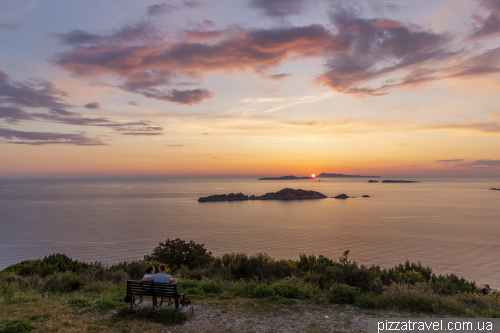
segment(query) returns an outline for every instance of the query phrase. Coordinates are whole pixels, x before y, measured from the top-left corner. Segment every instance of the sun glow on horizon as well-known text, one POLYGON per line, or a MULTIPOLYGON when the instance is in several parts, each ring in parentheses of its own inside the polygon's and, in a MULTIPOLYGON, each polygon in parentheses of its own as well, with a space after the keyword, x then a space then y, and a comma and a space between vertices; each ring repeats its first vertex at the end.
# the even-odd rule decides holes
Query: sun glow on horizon
POLYGON ((313 173, 311 176, 311 178, 315 178, 317 176, 313 173))

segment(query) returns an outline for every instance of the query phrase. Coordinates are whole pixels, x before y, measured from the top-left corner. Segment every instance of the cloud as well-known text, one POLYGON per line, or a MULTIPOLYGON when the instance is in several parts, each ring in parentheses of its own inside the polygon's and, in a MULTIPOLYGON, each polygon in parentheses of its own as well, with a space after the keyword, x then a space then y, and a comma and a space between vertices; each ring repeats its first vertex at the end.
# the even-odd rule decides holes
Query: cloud
POLYGON ((150 6, 147 7, 146 13, 151 16, 157 16, 169 14, 173 12, 178 9, 178 7, 167 3, 159 3, 161 4, 157 4, 150 6))
POLYGON ((169 147, 184 147, 184 145, 166 145, 169 147))
POLYGON ((477 0, 480 6, 489 11, 489 15, 485 17, 477 15, 472 16, 476 21, 477 25, 475 31, 467 39, 471 41, 478 40, 488 38, 498 37, 500 34, 500 0, 477 0))
MULTIPOLYGON (((68 111, 66 108, 71 108, 73 105, 66 104, 63 99, 67 94, 56 89, 50 82, 44 81, 34 81, 30 84, 14 83, 9 83, 9 76, 0 70, 0 119, 4 119, 9 123, 14 124, 20 121, 29 121, 48 122, 81 126, 91 126, 106 127, 117 132, 137 132, 137 135, 152 135, 143 133, 161 132, 163 128, 149 121, 144 120, 128 122, 120 122, 101 117, 97 118, 91 118, 83 117, 82 113, 68 111), (48 108, 49 112, 26 112, 22 107, 39 108, 48 108)), ((94 109, 99 108, 99 104, 96 102, 85 104, 84 108, 94 109)))
POLYGON ((500 118, 500 112, 496 112, 498 113, 492 113, 487 116, 490 118, 500 118))
POLYGON ((412 84, 435 78, 432 74, 436 71, 431 72, 431 76, 422 74, 421 67, 425 64, 432 65, 438 68, 443 65, 443 61, 451 59, 461 53, 449 50, 450 37, 425 30, 415 26, 407 26, 400 22, 388 19, 368 19, 360 18, 342 8, 331 14, 332 24, 337 28, 338 34, 346 48, 346 52, 341 52, 329 58, 326 65, 327 71, 317 78, 317 82, 340 92, 374 96, 387 94, 392 89, 398 86, 412 84), (408 75, 399 81, 382 84, 375 88, 360 86, 402 71, 407 71, 408 75))
POLYGON ((98 102, 94 102, 86 104, 82 107, 86 108, 91 109, 100 109, 100 106, 98 102))
POLYGON ((5 119, 10 123, 16 123, 21 120, 34 120, 34 119, 31 115, 24 111, 20 109, 12 107, 6 107, 0 106, 0 119, 5 119))
POLYGON ((132 136, 153 136, 162 135, 162 133, 157 133, 139 132, 122 132, 124 133, 120 133, 120 134, 132 136))
POLYGON ((156 43, 162 40, 164 36, 160 29, 151 21, 140 21, 136 23, 125 24, 119 29, 113 29, 105 34, 94 34, 84 31, 76 29, 71 31, 68 33, 53 33, 52 36, 58 40, 61 44, 70 46, 75 45, 91 45, 114 46, 118 48, 123 45, 146 44, 156 43))
MULTIPOLYGON (((382 96, 397 90, 442 79, 494 73, 500 72, 500 49, 493 49, 482 53, 458 47, 451 35, 436 33, 418 26, 383 18, 363 18, 356 15, 357 11, 337 6, 329 17, 334 30, 318 24, 303 26, 283 26, 266 29, 254 29, 235 27, 216 30, 212 21, 205 21, 194 30, 182 31, 176 36, 166 33, 152 21, 130 24, 103 34, 95 34, 84 32, 60 34, 59 38, 74 48, 56 55, 53 60, 55 64, 77 76, 93 78, 110 74, 119 80, 118 88, 154 99, 189 105, 198 104, 213 97, 215 93, 203 88, 187 90, 173 89, 174 85, 180 85, 186 77, 194 81, 189 84, 197 84, 207 73, 222 72, 253 72, 273 81, 289 77, 287 73, 266 76, 267 70, 297 59, 325 59, 325 71, 314 80, 316 84, 328 87, 337 92, 367 96, 382 96), (73 44, 77 36, 84 38, 80 44, 73 44)), ((250 1, 253 7, 268 11, 276 16, 284 16, 301 8, 303 1, 274 1, 250 1)))
POLYGON ((188 8, 193 9, 198 8, 203 6, 201 3, 193 1, 184 1, 177 5, 173 5, 168 3, 161 3, 153 5, 147 7, 146 14, 150 16, 156 16, 167 15, 172 13, 183 8, 188 8))
POLYGON ((139 103, 135 101, 131 101, 127 103, 132 106, 136 106, 140 104, 139 103))
POLYGON ((298 15, 302 13, 303 9, 304 0, 250 0, 249 5, 254 8, 259 9, 269 16, 274 17, 283 17, 293 15, 298 15))
POLYGON ((465 160, 466 159, 450 159, 448 160, 436 160, 435 163, 452 163, 461 162, 465 160))
POLYGON ((271 80, 282 80, 288 77, 293 76, 292 74, 284 73, 280 74, 278 74, 267 76, 266 79, 271 80))
POLYGON ((98 138, 91 138, 82 133, 72 134, 67 134, 47 132, 30 132, 18 131, 4 128, 0 128, 0 136, 9 140, 23 140, 21 141, 7 141, 7 143, 17 144, 40 145, 62 145, 95 146, 107 145, 98 138))
POLYGON ((25 84, 13 82, 9 83, 9 76, 4 72, 0 70, 0 103, 9 103, 14 105, 30 107, 34 108, 38 107, 59 108, 69 107, 69 105, 63 102, 63 97, 67 97, 68 94, 55 88, 53 84, 47 81, 41 80, 32 80, 25 84))
POLYGON ((410 145, 406 143, 398 143, 399 146, 403 146, 404 147, 410 145))
POLYGON ((16 31, 20 29, 21 28, 21 24, 17 22, 13 22, 7 23, 0 22, 0 30, 16 31))
POLYGON ((317 57, 326 52, 339 47, 337 39, 320 24, 301 27, 284 27, 271 29, 239 30, 237 34, 212 43, 192 42, 164 43, 152 43, 153 37, 140 45, 113 42, 114 34, 109 34, 90 45, 79 45, 70 51, 56 55, 54 63, 76 75, 94 77, 106 74, 113 74, 123 79, 123 83, 119 87, 126 91, 138 93, 147 97, 189 105, 200 103, 205 99, 212 98, 214 94, 205 89, 198 89, 182 91, 169 89, 165 90, 158 89, 159 86, 167 86, 175 84, 177 79, 197 73, 200 78, 208 72, 246 71, 250 70, 260 73, 263 69, 278 65, 288 59, 304 57, 317 57))
POLYGON ((463 167, 484 167, 493 168, 500 167, 500 160, 481 159, 477 160, 472 160, 468 161, 464 159, 455 159, 453 160, 439 160, 434 162, 439 163, 443 163, 449 166, 458 168, 463 167))
POLYGON ((493 134, 500 134, 500 124, 495 122, 491 121, 489 122, 479 122, 457 123, 447 123, 435 125, 432 125, 421 127, 421 129, 432 130, 466 130, 484 133, 493 134))

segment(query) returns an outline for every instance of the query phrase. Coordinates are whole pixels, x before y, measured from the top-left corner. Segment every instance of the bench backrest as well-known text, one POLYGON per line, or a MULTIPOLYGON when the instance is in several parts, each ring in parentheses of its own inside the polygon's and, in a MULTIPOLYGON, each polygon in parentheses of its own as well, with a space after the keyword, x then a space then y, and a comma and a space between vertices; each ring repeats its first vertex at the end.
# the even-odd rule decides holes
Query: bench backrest
POLYGON ((149 282, 145 282, 133 281, 127 280, 127 294, 136 294, 153 296, 158 297, 177 297, 177 285, 173 284, 149 282))

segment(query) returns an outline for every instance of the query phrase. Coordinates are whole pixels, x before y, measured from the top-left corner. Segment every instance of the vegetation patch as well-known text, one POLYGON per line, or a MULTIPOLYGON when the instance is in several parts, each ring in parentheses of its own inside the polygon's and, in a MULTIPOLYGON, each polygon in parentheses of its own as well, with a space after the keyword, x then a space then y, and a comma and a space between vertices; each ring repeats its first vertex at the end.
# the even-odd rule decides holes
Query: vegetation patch
POLYGON ((185 322, 187 319, 187 315, 183 312, 179 310, 167 308, 162 308, 158 309, 152 308, 147 308, 133 309, 129 307, 120 309, 117 314, 113 318, 117 319, 136 320, 141 320, 169 325, 174 324, 179 324, 185 322))
POLYGON ((18 333, 29 332, 35 328, 32 324, 25 320, 21 319, 18 319, 14 320, 4 320, 0 321, 0 333, 18 333))

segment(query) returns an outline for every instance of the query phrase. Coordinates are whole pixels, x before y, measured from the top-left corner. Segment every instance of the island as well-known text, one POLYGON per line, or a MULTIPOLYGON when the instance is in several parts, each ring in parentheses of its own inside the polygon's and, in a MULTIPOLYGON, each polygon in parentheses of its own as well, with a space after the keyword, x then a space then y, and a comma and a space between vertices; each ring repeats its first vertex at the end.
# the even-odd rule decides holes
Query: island
POLYGON ((369 180, 368 183, 377 183, 380 181, 376 180, 369 180))
POLYGON ((257 180, 291 180, 308 179, 315 179, 311 177, 299 177, 291 175, 288 176, 276 177, 260 178, 257 180))
POLYGON ((232 201, 257 200, 297 200, 318 199, 327 198, 327 196, 321 193, 315 191, 311 191, 299 189, 297 190, 289 188, 285 188, 277 192, 270 192, 260 196, 248 196, 241 193, 235 194, 234 193, 218 195, 214 195, 206 197, 202 197, 198 199, 198 202, 232 201))
POLYGON ((355 175, 348 175, 333 173, 322 173, 316 177, 327 178, 381 178, 381 176, 373 176, 355 175))
POLYGON ((415 183, 420 181, 414 181, 398 180, 383 180, 382 183, 415 183))
POLYGON ((491 190, 496 190, 500 191, 500 188, 491 188, 491 190))
POLYGON ((338 195, 332 198, 337 199, 345 199, 350 198, 345 194, 342 194, 338 195))
POLYGON ((233 194, 235 193, 231 193, 227 195, 226 194, 218 195, 214 195, 206 197, 202 197, 198 199, 198 202, 222 201, 239 201, 248 200, 248 195, 245 195, 241 193, 233 194))

